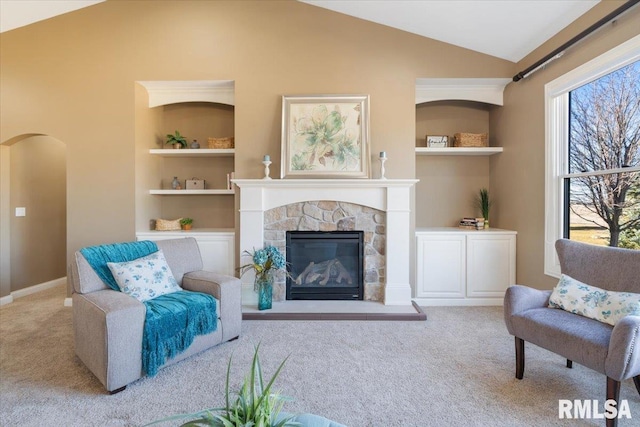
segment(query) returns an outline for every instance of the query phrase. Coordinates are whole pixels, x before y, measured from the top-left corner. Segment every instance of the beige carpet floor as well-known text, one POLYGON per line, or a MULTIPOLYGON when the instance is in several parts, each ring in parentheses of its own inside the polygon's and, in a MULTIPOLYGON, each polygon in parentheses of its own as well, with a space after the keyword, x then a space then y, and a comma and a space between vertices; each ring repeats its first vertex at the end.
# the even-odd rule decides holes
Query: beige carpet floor
MULTIPOLYGON (((101 385, 73 354, 72 308, 63 307, 64 286, 22 298, 0 308, 0 426, 136 426, 177 413, 187 413, 223 404, 225 371, 228 359, 233 354, 232 383, 238 385, 247 369, 256 344, 261 343, 260 355, 266 375, 270 376, 285 357, 290 356, 276 384, 277 390, 295 400, 284 405, 286 411, 315 413, 353 427, 377 426, 603 426, 604 420, 558 420, 558 399, 605 399, 605 377, 581 366, 568 370, 562 358, 532 345, 527 345, 527 363, 524 381, 514 379, 513 339, 504 326, 501 307, 425 307, 428 321, 244 321, 241 339, 223 344, 163 370, 155 377, 142 379, 130 385, 124 392, 111 396, 105 393, 101 385)), ((640 426, 640 399, 631 380, 622 385, 621 398, 627 399, 634 418, 620 420, 620 426, 640 426)))

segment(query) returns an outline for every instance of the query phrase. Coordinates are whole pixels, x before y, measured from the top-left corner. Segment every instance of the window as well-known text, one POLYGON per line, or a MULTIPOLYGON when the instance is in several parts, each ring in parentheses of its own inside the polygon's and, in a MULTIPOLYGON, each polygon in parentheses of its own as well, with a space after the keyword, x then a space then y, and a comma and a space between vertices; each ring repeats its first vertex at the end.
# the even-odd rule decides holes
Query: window
MULTIPOLYGON (((621 113, 620 100, 615 98, 622 80, 630 76, 638 77, 640 54, 640 36, 637 36, 595 59, 547 84, 545 90, 546 123, 545 236, 545 273, 559 278, 560 272, 554 245, 557 239, 563 237, 600 244, 620 243, 621 231, 628 233, 638 232, 637 218, 640 200, 640 154, 638 146, 640 111, 621 113), (622 115, 634 117, 628 122, 619 122, 622 115), (629 145, 630 139, 636 141, 629 145)), ((637 80, 628 84, 638 86, 637 80)))

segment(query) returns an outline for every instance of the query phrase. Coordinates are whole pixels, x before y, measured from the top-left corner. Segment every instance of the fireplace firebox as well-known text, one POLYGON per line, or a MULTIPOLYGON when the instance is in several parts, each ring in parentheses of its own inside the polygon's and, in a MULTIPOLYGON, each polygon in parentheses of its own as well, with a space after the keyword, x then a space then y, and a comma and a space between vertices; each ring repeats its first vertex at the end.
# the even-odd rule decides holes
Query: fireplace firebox
POLYGON ((288 276, 286 283, 286 300, 363 300, 363 231, 332 231, 328 232, 312 231, 286 231, 286 255, 288 276))

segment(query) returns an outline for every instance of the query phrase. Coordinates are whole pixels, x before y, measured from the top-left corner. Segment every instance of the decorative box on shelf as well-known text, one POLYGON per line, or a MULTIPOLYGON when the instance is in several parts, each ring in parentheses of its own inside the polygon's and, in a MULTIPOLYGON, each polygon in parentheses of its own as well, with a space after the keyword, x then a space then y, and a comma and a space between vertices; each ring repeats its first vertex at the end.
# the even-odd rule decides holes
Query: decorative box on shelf
POLYGON ((205 180, 201 180, 196 178, 194 178, 186 180, 185 184, 185 188, 188 190, 201 190, 205 189, 205 180))
POLYGON ((488 133, 475 134, 477 133, 455 133, 453 142, 454 147, 488 147, 488 133))
POLYGON ((448 147, 448 136, 444 135, 436 135, 438 136, 431 135, 427 135, 425 139, 426 139, 426 146, 432 148, 443 148, 448 147))

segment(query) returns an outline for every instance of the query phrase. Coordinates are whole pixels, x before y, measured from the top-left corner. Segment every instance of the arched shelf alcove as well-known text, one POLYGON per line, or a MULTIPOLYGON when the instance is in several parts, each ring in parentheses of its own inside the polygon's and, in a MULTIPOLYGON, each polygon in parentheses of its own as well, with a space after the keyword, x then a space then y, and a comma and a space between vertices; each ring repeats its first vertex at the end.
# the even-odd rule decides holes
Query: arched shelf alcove
MULTIPOLYGON (((426 104, 437 102, 450 102, 462 101, 474 104, 489 106, 503 106, 503 93, 506 86, 512 80, 508 78, 417 78, 416 83, 416 95, 415 99, 416 107, 426 104)), ((449 156, 453 155, 460 156, 484 156, 496 154, 503 151, 502 147, 448 147, 443 148, 416 147, 416 156, 449 156)))
POLYGON ((205 81, 138 81, 138 83, 145 88, 148 94, 149 102, 149 108, 172 104, 187 102, 210 102, 235 106, 234 87, 234 80, 207 80, 205 81))
POLYGON ((510 78, 418 78, 416 81, 416 105, 428 102, 448 100, 460 100, 473 101, 502 106, 504 89, 511 80, 510 78))

